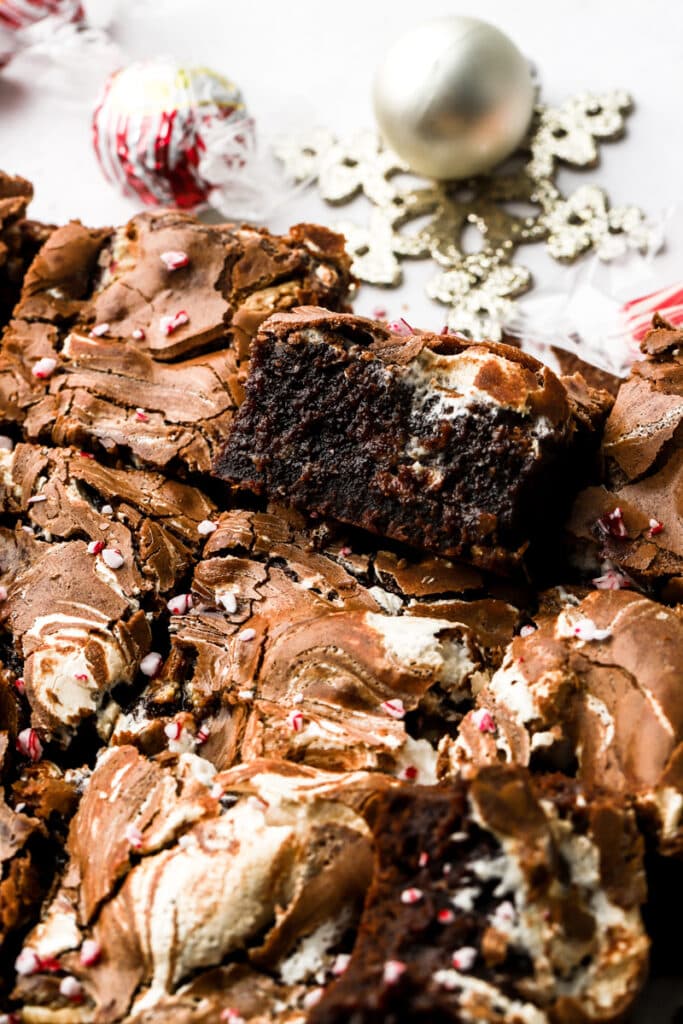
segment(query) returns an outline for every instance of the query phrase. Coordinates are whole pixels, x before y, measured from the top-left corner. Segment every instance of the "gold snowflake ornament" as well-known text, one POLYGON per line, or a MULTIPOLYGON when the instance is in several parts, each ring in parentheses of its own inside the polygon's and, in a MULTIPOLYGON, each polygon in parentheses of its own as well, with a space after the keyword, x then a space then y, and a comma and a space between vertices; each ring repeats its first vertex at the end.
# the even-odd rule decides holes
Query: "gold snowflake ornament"
POLYGON ((569 196, 563 196, 555 182, 560 165, 589 169, 599 161, 599 143, 620 139, 633 104, 622 90, 603 94, 582 93, 557 107, 536 106, 528 136, 516 154, 490 174, 458 182, 423 182, 411 175, 409 185, 401 188, 401 179, 411 172, 403 161, 383 145, 375 134, 367 131, 344 143, 321 129, 280 143, 274 148, 288 175, 298 181, 316 181, 322 198, 333 205, 347 204, 362 195, 373 205, 366 225, 344 220, 334 226, 346 236, 355 274, 361 281, 388 287, 398 286, 403 278, 403 261, 408 258, 430 258, 439 269, 427 284, 428 296, 449 307, 447 326, 476 335, 498 338, 514 314, 514 299, 532 286, 529 269, 512 261, 519 245, 544 241, 548 254, 558 261, 571 261, 591 250, 604 260, 614 259, 630 249, 648 250, 655 237, 641 210, 633 206, 610 208, 605 192, 595 185, 583 185, 569 196), (483 246, 475 252, 465 252, 464 235, 472 226, 480 232, 483 246), (509 204, 521 204, 533 211, 525 215, 513 211, 509 204), (410 227, 420 219, 424 226, 410 227))

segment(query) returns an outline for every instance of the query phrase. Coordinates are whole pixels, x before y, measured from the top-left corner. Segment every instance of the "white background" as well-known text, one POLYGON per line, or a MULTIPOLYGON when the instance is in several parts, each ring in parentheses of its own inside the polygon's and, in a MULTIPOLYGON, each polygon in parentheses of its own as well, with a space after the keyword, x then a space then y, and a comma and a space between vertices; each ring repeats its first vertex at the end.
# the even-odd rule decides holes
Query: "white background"
MULTIPOLYGON (((32 215, 57 223, 76 217, 91 225, 118 223, 137 211, 137 204, 118 195, 103 179, 90 147, 90 111, 107 71, 119 61, 172 53, 186 64, 207 64, 233 78, 241 87, 264 140, 319 124, 344 135, 373 124, 370 96, 373 73, 382 52, 394 37, 423 17, 459 12, 486 18, 507 32, 538 68, 545 103, 557 103, 579 91, 625 88, 637 101, 624 142, 603 146, 601 167, 583 174, 564 171, 560 182, 568 191, 582 180, 605 185, 614 204, 637 203, 655 220, 680 202, 683 148, 681 109, 683 93, 683 5, 675 0, 488 0, 460 4, 420 0, 288 0, 121 0, 116 6, 106 0, 89 0, 88 8, 103 25, 111 14, 110 44, 85 55, 75 49, 56 66, 37 54, 17 59, 0 74, 0 167, 33 179, 37 190, 32 215)), ((364 286, 358 295, 357 308, 364 313, 381 304, 394 316, 403 313, 420 326, 438 328, 444 323, 444 310, 425 299, 422 288, 430 269, 410 263, 401 290, 381 292, 364 286)), ((336 217, 364 218, 365 209, 329 210, 309 191, 276 215, 270 224, 276 231, 304 218, 333 223, 336 217)), ((538 247, 520 252, 520 259, 534 270, 539 288, 571 286, 572 270, 555 267, 538 247)), ((652 994, 637 1019, 644 1024, 669 1024, 674 1004, 665 990, 652 994)), ((653 266, 654 283, 667 284, 679 267, 676 218, 670 219, 669 253, 653 266)))

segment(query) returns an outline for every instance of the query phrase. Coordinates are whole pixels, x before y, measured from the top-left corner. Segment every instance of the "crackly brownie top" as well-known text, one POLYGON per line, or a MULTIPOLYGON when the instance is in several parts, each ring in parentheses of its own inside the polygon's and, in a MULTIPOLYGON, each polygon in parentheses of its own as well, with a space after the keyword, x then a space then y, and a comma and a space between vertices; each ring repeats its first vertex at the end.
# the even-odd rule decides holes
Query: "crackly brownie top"
POLYGON ((655 823, 663 849, 683 851, 683 690, 683 621, 680 614, 633 592, 596 590, 580 602, 574 597, 558 615, 538 620, 538 629, 513 640, 503 664, 478 696, 478 708, 465 717, 451 752, 450 770, 465 770, 468 765, 508 760, 541 768, 550 766, 569 773, 575 772, 587 789, 604 786, 616 793, 634 797, 643 813, 655 823))
POLYGON ((109 469, 74 449, 52 449, 20 443, 14 450, 0 449, 0 508, 8 525, 1 527, 0 560, 0 628, 12 650, 32 714, 32 726, 60 738, 86 715, 99 711, 106 695, 117 683, 131 683, 151 640, 147 613, 166 606, 162 599, 190 569, 202 541, 200 525, 214 512, 213 503, 193 487, 145 471, 109 469))
POLYGON ((285 236, 272 236, 265 231, 232 225, 208 226, 181 212, 139 214, 123 228, 94 230, 73 222, 55 231, 29 269, 14 320, 5 337, 0 366, 0 418, 22 423, 27 437, 94 448, 120 458, 156 468, 208 470, 214 448, 241 397, 240 362, 246 358, 249 340, 261 321, 273 311, 307 301, 341 305, 349 286, 349 265, 341 237, 315 225, 297 225, 285 236))
POLYGON ((585 475, 584 449, 611 404, 611 395, 591 388, 578 376, 562 379, 533 358, 510 346, 416 332, 400 335, 375 322, 311 307, 272 316, 262 327, 254 343, 245 399, 214 468, 218 476, 236 485, 266 493, 270 498, 365 528, 376 533, 503 572, 518 566, 532 537, 547 532, 562 514, 567 491, 585 475))
POLYGON ((0 333, 7 322, 19 297, 25 272, 40 247, 54 228, 26 219, 26 211, 33 194, 32 185, 23 178, 11 176, 0 171, 0 333))
POLYGON ((38 926, 27 937, 19 959, 16 995, 23 1005, 24 1020, 58 1021, 72 1008, 75 1019, 109 1021, 169 1019, 189 1019, 194 995, 208 1020, 227 1019, 227 1010, 250 1021, 286 1021, 303 1018, 307 999, 331 973, 338 954, 347 953, 371 870, 370 831, 359 813, 374 793, 390 784, 387 779, 362 773, 341 776, 266 760, 219 775, 205 759, 189 753, 147 759, 133 747, 117 747, 101 753, 70 829, 67 847, 69 860, 61 883, 38 926))
POLYGON ((395 1024, 407 1020, 436 1024, 483 1021, 505 1024, 545 1024, 549 1021, 613 1021, 628 1008, 643 981, 647 965, 648 941, 638 912, 645 895, 641 841, 631 815, 604 797, 588 803, 573 782, 554 776, 536 783, 523 770, 499 767, 482 770, 468 785, 461 781, 432 788, 404 786, 377 796, 369 808, 375 844, 375 868, 355 947, 346 971, 326 992, 309 1017, 310 1024, 395 1024))
POLYGON ((225 512, 215 524, 193 577, 191 603, 185 600, 171 620, 172 641, 169 659, 134 707, 121 716, 113 731, 116 741, 135 741, 148 750, 171 742, 201 743, 202 754, 221 767, 260 756, 277 756, 337 770, 377 768, 434 782, 435 745, 443 731, 453 729, 475 693, 488 679, 520 620, 517 609, 502 599, 480 596, 484 582, 477 572, 441 558, 401 557, 393 552, 353 546, 320 523, 307 524, 298 514, 274 508, 268 513, 240 511, 225 512))
POLYGON ((605 466, 604 485, 584 490, 577 498, 568 526, 574 548, 575 562, 599 578, 613 567, 619 572, 610 575, 613 585, 629 585, 629 579, 654 589, 666 599, 677 601, 683 597, 683 528, 681 514, 683 503, 683 359, 681 352, 683 333, 656 318, 654 327, 641 343, 647 358, 633 366, 628 379, 622 384, 605 428, 602 446, 605 466), (599 568, 601 560, 608 563, 603 571, 599 568))

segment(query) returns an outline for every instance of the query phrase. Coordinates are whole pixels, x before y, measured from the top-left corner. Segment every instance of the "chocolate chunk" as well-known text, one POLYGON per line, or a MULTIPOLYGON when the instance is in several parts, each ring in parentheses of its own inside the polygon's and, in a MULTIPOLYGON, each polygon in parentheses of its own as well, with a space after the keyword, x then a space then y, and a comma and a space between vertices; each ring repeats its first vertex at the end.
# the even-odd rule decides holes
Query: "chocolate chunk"
POLYGON ((8 321, 19 298, 26 270, 54 228, 25 218, 26 210, 33 194, 31 183, 22 178, 10 176, 0 171, 0 334, 8 321))

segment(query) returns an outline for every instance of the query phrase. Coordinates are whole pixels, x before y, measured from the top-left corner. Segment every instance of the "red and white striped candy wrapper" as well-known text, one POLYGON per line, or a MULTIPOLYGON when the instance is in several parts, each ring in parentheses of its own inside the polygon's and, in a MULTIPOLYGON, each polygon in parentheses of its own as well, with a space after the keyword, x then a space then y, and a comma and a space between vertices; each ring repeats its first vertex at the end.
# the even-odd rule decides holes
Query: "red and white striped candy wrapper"
POLYGON ((203 205, 221 182, 206 176, 207 159, 213 166, 218 158, 223 178, 239 173, 250 145, 253 128, 239 90, 230 80, 209 69, 201 67, 187 68, 169 59, 156 59, 132 64, 114 73, 107 82, 93 114, 93 140, 97 157, 108 180, 149 206, 174 206, 188 210, 203 205))
POLYGON ((634 299, 623 304, 622 311, 626 328, 633 340, 640 343, 647 333, 651 326, 654 314, 658 313, 666 320, 675 326, 683 326, 683 284, 678 283, 652 292, 640 298, 634 299))
POLYGON ((0 67, 4 66, 14 54, 25 48, 31 42, 29 30, 49 18, 54 25, 81 23, 84 18, 84 11, 80 0, 0 0, 0 67))

